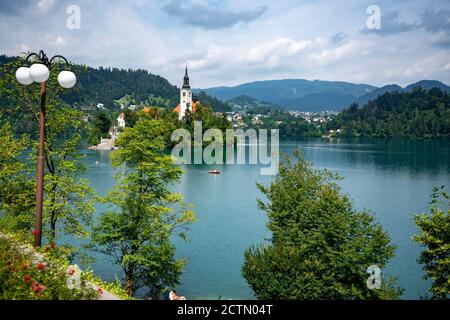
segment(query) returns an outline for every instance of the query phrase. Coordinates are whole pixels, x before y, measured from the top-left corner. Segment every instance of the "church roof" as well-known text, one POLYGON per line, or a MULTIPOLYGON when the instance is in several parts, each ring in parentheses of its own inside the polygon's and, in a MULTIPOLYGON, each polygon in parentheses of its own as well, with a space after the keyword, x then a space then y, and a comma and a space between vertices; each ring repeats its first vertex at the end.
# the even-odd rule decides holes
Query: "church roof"
MULTIPOLYGON (((199 104, 199 103, 200 102, 196 101, 192 103, 192 108, 191 106, 192 111, 190 112, 196 112, 197 108, 199 104)), ((179 113, 181 109, 181 105, 179 103, 175 109, 174 108, 174 112, 175 112, 179 113)))

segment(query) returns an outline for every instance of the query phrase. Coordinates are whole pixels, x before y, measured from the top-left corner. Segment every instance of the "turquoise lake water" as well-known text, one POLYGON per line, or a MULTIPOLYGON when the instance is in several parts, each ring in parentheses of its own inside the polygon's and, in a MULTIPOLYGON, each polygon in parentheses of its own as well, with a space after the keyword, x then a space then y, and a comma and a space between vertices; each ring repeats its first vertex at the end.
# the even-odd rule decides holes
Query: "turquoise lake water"
MULTIPOLYGON (((398 277, 400 283, 405 289, 404 299, 416 299, 427 292, 428 283, 422 279, 423 271, 416 261, 421 249, 411 241, 411 236, 417 231, 413 219, 415 213, 427 211, 432 187, 443 185, 450 187, 450 142, 444 141, 309 139, 302 141, 280 143, 280 151, 291 154, 298 146, 302 147, 304 156, 317 168, 326 168, 342 175, 345 179, 340 182, 344 192, 352 198, 356 207, 360 209, 368 209, 374 213, 377 219, 391 235, 392 241, 397 247, 396 255, 383 272, 398 277)), ((186 202, 193 204, 198 219, 191 227, 188 243, 176 239, 177 256, 188 259, 188 263, 176 292, 192 299, 214 299, 220 298, 253 299, 253 295, 241 273, 244 250, 250 246, 262 243, 269 235, 265 227, 266 215, 257 209, 256 198, 261 197, 255 185, 257 181, 266 184, 270 184, 271 176, 260 176, 260 167, 256 165, 184 165, 185 172, 180 183, 173 188, 183 195, 186 202), (221 176, 207 174, 212 168, 222 170, 221 176)), ((88 151, 86 155, 85 162, 88 168, 87 176, 96 191, 102 196, 115 184, 114 172, 107 152, 88 151)), ((93 266, 96 273, 106 280, 112 280, 121 271, 106 257, 95 254, 96 261, 93 266)), ((106 209, 99 205, 97 215, 106 209)))

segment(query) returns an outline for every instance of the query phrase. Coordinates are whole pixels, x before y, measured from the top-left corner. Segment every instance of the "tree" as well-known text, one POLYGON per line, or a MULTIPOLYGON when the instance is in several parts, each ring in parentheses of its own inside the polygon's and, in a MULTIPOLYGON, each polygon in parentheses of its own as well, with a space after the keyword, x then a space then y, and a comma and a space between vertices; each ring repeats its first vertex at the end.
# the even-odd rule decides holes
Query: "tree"
POLYGON ((101 111, 95 115, 94 124, 94 126, 102 136, 107 136, 108 133, 113 123, 113 122, 109 116, 105 111, 101 111))
POLYGON ((225 136, 226 130, 232 128, 231 123, 226 119, 226 115, 215 115, 209 105, 203 105, 200 103, 198 103, 195 112, 192 112, 186 109, 186 114, 182 120, 181 127, 187 130, 193 135, 196 121, 201 121, 202 125, 202 134, 204 134, 207 130, 212 129, 218 129, 222 131, 223 135, 223 141, 225 141, 225 136))
POLYGON ((92 145, 96 145, 100 143, 101 141, 101 137, 102 135, 99 129, 93 125, 91 125, 88 133, 87 140, 88 144, 92 146, 92 145))
POLYGON ((450 296, 450 196, 448 192, 444 191, 444 185, 440 188, 434 188, 433 191, 431 205, 429 214, 416 215, 415 220, 416 224, 420 230, 420 234, 415 235, 412 239, 425 248, 418 261, 424 265, 425 275, 425 279, 431 279, 433 283, 429 290, 432 294, 432 299, 448 299, 450 296))
POLYGON ((133 127, 137 121, 138 119, 137 113, 134 111, 128 109, 124 111, 125 118, 126 124, 126 126, 131 127, 133 127))
POLYGON ((4 226, 13 230, 29 230, 32 228, 34 221, 33 209, 35 208, 34 187, 34 180, 31 173, 31 168, 21 161, 19 158, 31 144, 28 136, 24 135, 17 139, 12 132, 11 127, 9 123, 0 121, 1 126, 0 129, 0 214, 2 218, 4 226))
POLYGON ((186 240, 187 225, 195 220, 194 214, 187 205, 183 203, 180 195, 170 192, 168 185, 179 180, 182 173, 181 169, 173 164, 170 156, 163 153, 169 142, 170 128, 163 120, 154 120, 142 114, 142 118, 131 128, 125 128, 117 140, 117 145, 120 149, 113 152, 113 166, 123 167, 123 173, 118 175, 119 183, 104 200, 118 209, 104 213, 93 231, 92 245, 99 251, 113 257, 116 263, 120 265, 124 273, 124 287, 131 296, 138 289, 144 287, 148 288, 146 295, 152 298, 158 298, 163 291, 178 284, 179 278, 184 267, 186 261, 175 259, 175 248, 171 242, 171 238, 174 234, 186 240))
POLYGON ((370 213, 356 211, 348 197, 342 195, 336 182, 339 177, 327 171, 313 170, 310 163, 302 158, 299 149, 294 154, 298 161, 294 164, 287 156, 280 166, 279 173, 269 187, 258 184, 258 188, 267 198, 267 204, 258 199, 259 208, 268 214, 268 228, 272 233, 271 243, 263 246, 252 247, 245 252, 245 260, 242 271, 243 275, 259 299, 362 299, 397 298, 401 291, 393 286, 391 282, 381 279, 383 286, 379 289, 370 290, 367 285, 368 277, 367 270, 369 266, 376 265, 381 269, 393 255, 394 248, 390 243, 390 238, 374 220, 370 213))
POLYGON ((54 242, 56 238, 57 225, 60 221, 65 233, 87 237, 87 229, 92 223, 92 217, 95 210, 93 205, 96 195, 86 179, 81 176, 86 170, 85 166, 81 163, 82 156, 79 151, 79 147, 81 139, 80 132, 83 123, 79 112, 69 108, 57 107, 50 105, 46 128, 47 132, 45 160, 46 166, 45 180, 44 221, 49 225, 47 235, 50 242, 54 242))

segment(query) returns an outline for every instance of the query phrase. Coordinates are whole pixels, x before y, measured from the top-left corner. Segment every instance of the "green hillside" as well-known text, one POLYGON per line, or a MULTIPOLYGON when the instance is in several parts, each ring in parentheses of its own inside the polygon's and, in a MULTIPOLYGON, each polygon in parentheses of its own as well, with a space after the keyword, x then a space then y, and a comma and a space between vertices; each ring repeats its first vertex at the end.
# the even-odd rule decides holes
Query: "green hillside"
POLYGON ((450 95, 438 88, 434 88, 427 90, 420 88, 416 88, 409 92, 402 92, 386 93, 371 101, 363 107, 353 104, 348 108, 341 112, 331 124, 329 128, 336 129, 341 129, 344 135, 351 136, 378 137, 423 137, 427 138, 436 137, 450 137, 450 95))

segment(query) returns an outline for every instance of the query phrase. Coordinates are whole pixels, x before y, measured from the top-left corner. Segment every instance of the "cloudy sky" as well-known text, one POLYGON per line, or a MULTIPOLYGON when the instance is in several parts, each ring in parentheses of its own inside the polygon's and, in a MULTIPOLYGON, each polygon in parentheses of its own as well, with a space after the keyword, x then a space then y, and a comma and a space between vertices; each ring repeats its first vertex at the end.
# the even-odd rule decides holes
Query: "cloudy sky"
POLYGON ((438 79, 450 85, 450 1, 404 0, 400 1, 358 0, 321 1, 317 0, 182 0, 0 0, 0 53, 11 55, 43 49, 50 54, 63 54, 72 61, 95 66, 110 66, 128 68, 143 68, 160 75, 177 85, 182 81, 184 63, 190 64, 192 86, 201 88, 224 85, 232 85, 258 80, 292 78, 335 80, 382 85, 393 83, 404 85, 423 79, 438 79), (376 5, 380 10, 380 29, 368 29, 367 19, 373 22, 370 5, 376 5), (76 24, 73 8, 80 8, 80 29, 76 24))

